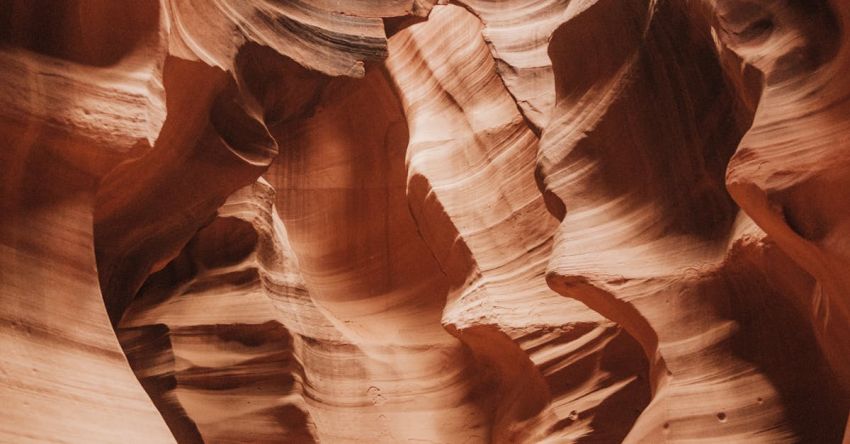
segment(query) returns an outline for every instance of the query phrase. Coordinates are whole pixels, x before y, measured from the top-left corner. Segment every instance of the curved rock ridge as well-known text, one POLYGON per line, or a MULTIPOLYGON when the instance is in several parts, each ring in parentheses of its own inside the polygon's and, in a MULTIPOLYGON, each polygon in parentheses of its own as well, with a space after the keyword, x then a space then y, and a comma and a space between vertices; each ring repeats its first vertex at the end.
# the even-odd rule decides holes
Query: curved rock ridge
POLYGON ((699 12, 678 4, 635 1, 616 15, 600 1, 555 32, 549 49, 555 68, 558 99, 554 116, 544 130, 539 161, 547 188, 562 200, 555 211, 562 219, 547 274, 550 285, 561 293, 576 298, 623 325, 642 344, 653 365, 654 399, 626 440, 630 442, 681 441, 701 442, 766 440, 770 442, 834 442, 840 439, 848 403, 835 373, 827 367, 814 342, 805 312, 796 310, 793 295, 807 278, 778 279, 774 261, 791 270, 771 239, 732 203, 723 186, 724 169, 733 157, 729 177, 734 177, 737 146, 752 118, 746 89, 739 96, 714 55, 708 27, 699 12), (788 356, 789 349, 805 355, 815 371, 801 373, 794 364, 775 365, 788 356), (629 38, 614 38, 600 29, 614 26, 626 30, 629 38), (788 337, 777 319, 799 326, 800 333, 788 337), (580 70, 566 61, 577 59, 588 60, 580 70), (785 302, 767 308, 760 305, 777 300, 785 302), (798 384, 803 376, 812 378, 808 384, 798 384), (587 43, 584 47, 573 44, 577 39, 587 43))
POLYGON ((481 33, 491 50, 499 75, 533 130, 538 134, 545 125, 554 102, 554 77, 551 66, 552 62, 547 53, 548 42, 553 31, 586 2, 563 0, 540 1, 532 0, 511 0, 507 2, 492 0, 465 0, 456 3, 467 8, 481 19, 483 27, 481 33))
POLYGON ((847 154, 850 5, 842 0, 542 0, 6 0, 0 6, 0 277, 0 442, 289 443, 840 443, 850 441, 850 243, 850 162, 847 154))
POLYGON ((41 9, 51 7, 42 2, 7 1, 0 22, 0 59, 0 73, 4 80, 0 88, 0 102, 4 119, 12 119, 24 135, 23 144, 32 143, 37 134, 52 132, 84 140, 93 147, 68 151, 64 156, 84 170, 103 166, 104 157, 112 151, 123 154, 129 151, 140 141, 152 143, 156 139, 165 118, 165 104, 161 74, 166 53, 164 45, 168 33, 162 23, 164 14, 153 1, 121 2, 124 10, 114 7, 98 7, 95 1, 74 1, 50 14, 41 9), (113 30, 107 27, 116 20, 124 27, 120 30, 113 30), (137 19, 130 21, 120 14, 133 13, 137 19))
MULTIPOLYGON (((180 442, 215 442, 241 440, 256 442, 290 441, 311 443, 316 440, 314 424, 309 418, 302 392, 305 375, 297 350, 305 346, 286 326, 292 322, 275 307, 275 300, 298 299, 305 291, 290 251, 285 249, 285 233, 280 231, 273 216, 273 190, 263 181, 233 193, 218 211, 216 218, 197 233, 177 257, 162 270, 152 275, 124 314, 117 330, 131 365, 180 442)), ((319 331, 321 319, 310 323, 319 331)), ((308 315, 309 307, 300 307, 299 312, 308 315)))
POLYGON ((165 115, 159 73, 166 54, 161 44, 164 36, 156 3, 139 2, 128 7, 138 18, 117 33, 95 31, 116 18, 115 8, 105 7, 74 16, 74 4, 56 8, 55 15, 43 15, 45 2, 14 2, 3 2, 0 17, 0 137, 3 143, 0 153, 0 337, 0 441, 21 443, 56 442, 175 442, 161 416, 135 379, 110 325, 99 288, 94 248, 93 217, 98 179, 135 147, 154 140, 165 115))
POLYGON ((525 122, 496 72, 496 67, 480 35, 481 25, 476 18, 459 7, 436 7, 427 22, 412 26, 392 37, 387 65, 403 103, 411 136, 407 147, 408 187, 411 208, 421 232, 453 286, 441 321, 499 373, 501 397, 493 426, 495 442, 537 441, 546 439, 619 441, 648 399, 646 364, 640 357, 636 343, 615 325, 573 300, 562 298, 548 288, 543 275, 557 221, 549 215, 534 178, 537 139, 525 122), (614 347, 629 357, 621 364, 603 361, 614 347), (612 408, 606 400, 630 398, 612 408), (576 379, 572 386, 562 383, 567 374, 576 379), (617 418, 618 424, 605 423, 605 415, 617 418), (510 354, 516 356, 516 362, 504 362, 510 354))
POLYGON ((850 350, 845 339, 850 319, 847 270, 850 259, 846 248, 847 228, 845 217, 848 211, 845 184, 848 179, 846 143, 840 134, 847 128, 846 119, 850 89, 842 75, 850 64, 850 49, 845 41, 839 39, 846 31, 850 14, 847 5, 840 2, 814 2, 810 4, 776 2, 749 8, 747 16, 740 13, 742 5, 718 4, 718 15, 726 19, 718 31, 718 38, 723 48, 737 54, 742 62, 757 68, 762 75, 761 94, 753 123, 730 162, 726 178, 727 188, 738 203, 800 268, 795 274, 806 277, 805 285, 795 285, 796 295, 812 318, 815 333, 846 388, 850 379, 850 350), (733 38, 727 27, 742 25, 751 32, 733 38))
POLYGON ((427 0, 385 0, 377 1, 359 0, 342 2, 326 0, 303 0, 287 1, 265 0, 215 0, 207 3, 194 0, 164 0, 172 24, 168 47, 171 54, 189 60, 200 60, 209 65, 231 71, 237 51, 246 42, 253 42, 271 48, 308 68, 331 75, 347 75, 359 77, 364 75, 364 62, 380 60, 386 56, 386 39, 381 18, 411 15, 426 15, 434 2, 427 0))

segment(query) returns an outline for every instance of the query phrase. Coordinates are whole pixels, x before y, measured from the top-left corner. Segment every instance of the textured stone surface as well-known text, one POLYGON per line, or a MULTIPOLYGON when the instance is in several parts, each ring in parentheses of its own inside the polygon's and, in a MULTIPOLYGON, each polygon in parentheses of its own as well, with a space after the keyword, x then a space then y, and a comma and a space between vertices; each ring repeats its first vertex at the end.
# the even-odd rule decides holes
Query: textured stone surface
POLYGON ((849 7, 841 0, 352 0, 67 0, 0 0, 0 400, 0 442, 164 442, 703 443, 840 443, 847 438, 850 386, 850 156, 849 7))

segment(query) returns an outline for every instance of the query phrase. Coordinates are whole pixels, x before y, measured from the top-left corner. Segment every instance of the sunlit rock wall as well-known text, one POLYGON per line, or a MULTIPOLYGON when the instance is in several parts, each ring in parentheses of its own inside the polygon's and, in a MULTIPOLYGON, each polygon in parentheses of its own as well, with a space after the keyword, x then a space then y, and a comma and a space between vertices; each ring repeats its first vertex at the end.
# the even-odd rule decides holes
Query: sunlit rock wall
POLYGON ((65 0, 2 0, 0 9, 0 442, 139 443, 840 443, 845 440, 850 392, 850 9, 844 0, 65 0))

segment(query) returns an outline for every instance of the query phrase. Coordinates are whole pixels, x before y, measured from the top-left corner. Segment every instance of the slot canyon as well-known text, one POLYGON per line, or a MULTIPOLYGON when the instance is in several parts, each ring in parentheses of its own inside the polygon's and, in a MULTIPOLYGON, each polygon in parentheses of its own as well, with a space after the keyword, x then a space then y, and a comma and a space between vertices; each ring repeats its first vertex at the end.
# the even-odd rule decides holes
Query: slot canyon
POLYGON ((407 444, 850 443, 850 0, 0 0, 0 443, 403 443, 407 444))

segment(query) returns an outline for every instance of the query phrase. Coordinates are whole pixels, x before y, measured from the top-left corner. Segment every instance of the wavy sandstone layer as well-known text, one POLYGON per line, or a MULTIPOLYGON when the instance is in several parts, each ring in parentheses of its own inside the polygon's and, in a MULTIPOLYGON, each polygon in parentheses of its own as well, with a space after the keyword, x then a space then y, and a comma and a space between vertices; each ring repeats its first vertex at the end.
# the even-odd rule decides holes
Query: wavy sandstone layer
POLYGON ((850 7, 841 0, 297 0, 66 0, 0 1, 0 188, 0 442, 163 442, 704 443, 839 443, 850 439, 850 162, 846 140, 850 131, 850 7))

